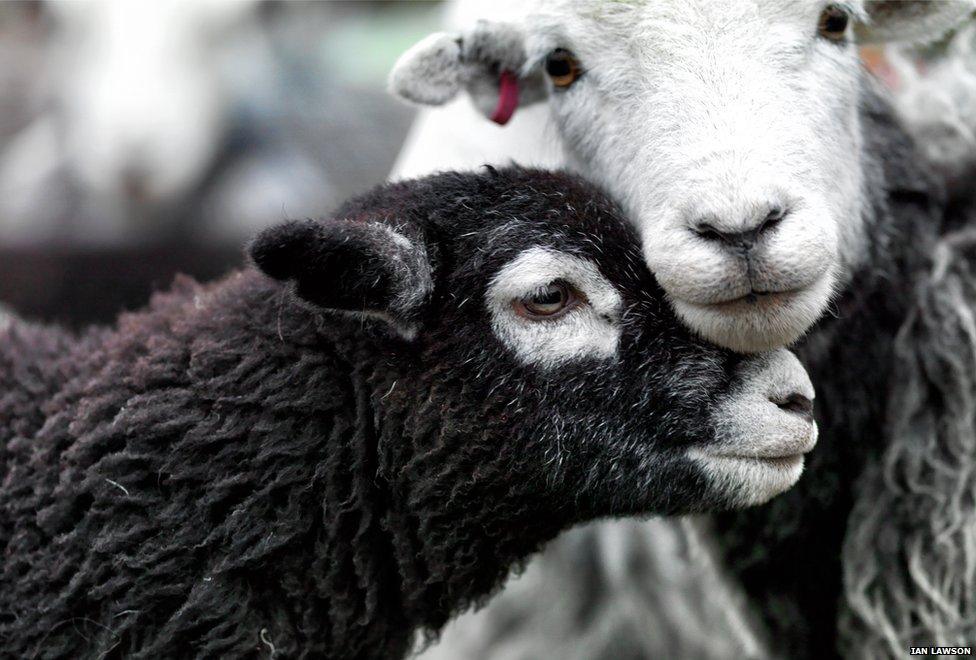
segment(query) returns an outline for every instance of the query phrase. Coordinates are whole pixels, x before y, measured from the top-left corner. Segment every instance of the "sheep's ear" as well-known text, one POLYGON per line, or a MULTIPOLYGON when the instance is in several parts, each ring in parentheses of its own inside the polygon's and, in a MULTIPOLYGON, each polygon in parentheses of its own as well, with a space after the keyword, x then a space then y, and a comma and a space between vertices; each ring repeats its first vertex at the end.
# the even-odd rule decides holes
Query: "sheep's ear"
POLYGON ((479 21, 474 29, 462 34, 436 33, 418 43, 400 57, 390 74, 389 87, 392 93, 410 102, 425 105, 441 105, 451 100, 462 90, 467 91, 474 104, 482 114, 499 124, 505 124, 518 106, 524 106, 545 99, 546 91, 541 72, 528 68, 524 35, 516 26, 506 23, 479 21))
POLYGON ((335 220, 326 222, 309 220, 288 222, 263 231, 250 245, 249 254, 256 267, 273 279, 293 282, 295 294, 303 300, 324 309, 362 314, 384 319, 407 336, 433 288, 430 262, 422 239, 411 239, 404 233, 380 221, 335 220))
POLYGON ((857 40, 862 43, 894 41, 915 42, 930 42, 938 39, 972 13, 976 7, 976 0, 869 0, 865 5, 868 20, 857 27, 857 40))

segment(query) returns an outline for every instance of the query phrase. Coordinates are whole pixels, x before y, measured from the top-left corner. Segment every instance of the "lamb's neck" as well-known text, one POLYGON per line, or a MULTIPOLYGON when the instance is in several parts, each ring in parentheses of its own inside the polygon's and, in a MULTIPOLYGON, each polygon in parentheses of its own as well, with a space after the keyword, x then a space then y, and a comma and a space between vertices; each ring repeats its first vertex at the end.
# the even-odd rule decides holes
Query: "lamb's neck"
MULTIPOLYGON (((384 520, 399 584, 399 608, 412 627, 431 632, 440 629, 451 617, 495 591, 513 569, 574 521, 569 513, 571 497, 557 498, 538 465, 545 465, 542 445, 520 437, 503 415, 491 414, 492 404, 485 400, 478 419, 471 417, 470 406, 460 405, 443 387, 402 402, 402 422, 390 421, 380 433, 380 478, 388 492, 384 520)), ((391 389, 383 382, 376 390, 387 394, 391 389)), ((383 414, 385 420, 395 419, 397 414, 383 414)), ((395 392, 384 401, 396 398, 395 392)))
POLYGON ((393 545, 398 567, 403 611, 410 617, 413 627, 429 632, 436 632, 451 618, 473 604, 481 601, 501 586, 513 568, 519 566, 545 543, 554 537, 569 524, 559 517, 548 515, 515 492, 511 497, 500 491, 479 493, 469 506, 450 507, 451 490, 434 486, 415 499, 435 498, 428 502, 429 510, 411 510, 407 507, 394 507, 388 518, 394 528, 393 545))

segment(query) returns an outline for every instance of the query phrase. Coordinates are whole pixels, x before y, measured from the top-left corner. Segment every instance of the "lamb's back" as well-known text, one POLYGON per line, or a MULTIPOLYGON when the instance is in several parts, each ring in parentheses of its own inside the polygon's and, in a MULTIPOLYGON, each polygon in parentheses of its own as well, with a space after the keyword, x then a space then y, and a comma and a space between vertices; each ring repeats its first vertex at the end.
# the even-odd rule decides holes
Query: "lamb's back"
POLYGON ((40 429, 51 410, 50 402, 65 383, 77 374, 77 363, 71 356, 82 341, 63 328, 33 323, 12 316, 0 321, 0 484, 3 484, 8 462, 8 446, 33 435, 40 429))
POLYGON ((70 348, 70 370, 63 372, 34 368, 6 373, 22 394, 9 405, 12 420, 31 397, 44 401, 13 422, 25 430, 5 455, 6 473, 0 489, 0 638, 12 655, 98 653, 114 648, 123 654, 172 655, 190 651, 200 656, 253 653, 264 637, 300 639, 325 626, 329 617, 307 606, 334 572, 322 565, 319 579, 300 583, 280 580, 282 573, 302 574, 313 569, 323 529, 323 492, 344 487, 334 482, 337 447, 350 446, 349 436, 357 432, 349 363, 321 335, 316 316, 300 308, 251 270, 207 287, 179 278, 170 292, 156 296, 147 311, 121 316, 115 329, 98 331, 72 344, 66 337, 25 327, 17 336, 22 344, 48 356, 70 348))

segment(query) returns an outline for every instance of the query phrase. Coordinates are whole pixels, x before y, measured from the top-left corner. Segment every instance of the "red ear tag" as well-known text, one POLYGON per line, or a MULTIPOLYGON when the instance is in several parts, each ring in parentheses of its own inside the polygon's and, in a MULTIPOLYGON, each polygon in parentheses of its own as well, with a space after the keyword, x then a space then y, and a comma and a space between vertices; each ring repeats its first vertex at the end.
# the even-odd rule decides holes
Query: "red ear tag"
POLYGON ((519 99, 519 91, 517 77, 510 71, 506 70, 501 72, 499 79, 499 94, 498 103, 495 110, 489 119, 494 122, 500 125, 504 125, 511 119, 518 105, 519 99))

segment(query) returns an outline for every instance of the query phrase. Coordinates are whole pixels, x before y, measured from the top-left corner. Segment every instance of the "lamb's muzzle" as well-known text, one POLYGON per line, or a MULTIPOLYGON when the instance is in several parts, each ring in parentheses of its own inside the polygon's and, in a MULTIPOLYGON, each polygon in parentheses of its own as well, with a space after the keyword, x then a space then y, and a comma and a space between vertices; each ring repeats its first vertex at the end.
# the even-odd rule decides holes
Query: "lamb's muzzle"
POLYGON ((802 474, 805 455, 814 448, 817 438, 817 426, 812 416, 814 391, 808 375, 795 356, 784 349, 743 361, 739 367, 736 385, 724 404, 718 407, 713 417, 719 435, 715 444, 691 449, 688 456, 700 463, 713 481, 724 485, 725 489, 744 506, 764 502, 794 485, 802 474))

